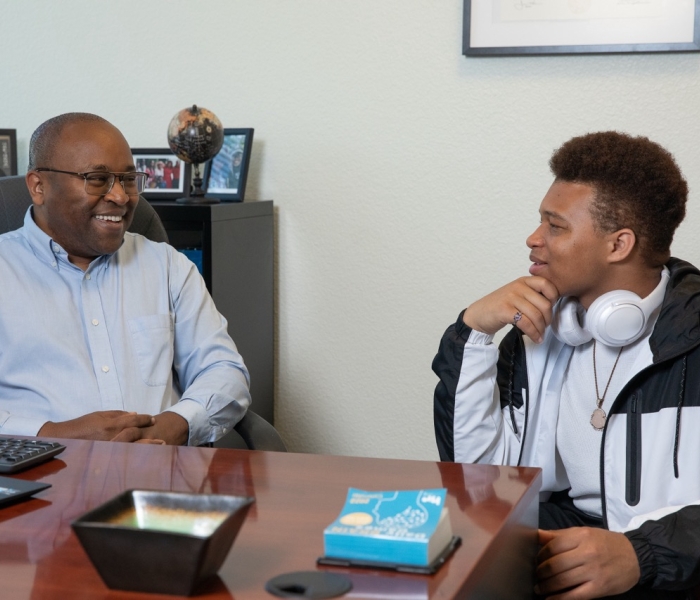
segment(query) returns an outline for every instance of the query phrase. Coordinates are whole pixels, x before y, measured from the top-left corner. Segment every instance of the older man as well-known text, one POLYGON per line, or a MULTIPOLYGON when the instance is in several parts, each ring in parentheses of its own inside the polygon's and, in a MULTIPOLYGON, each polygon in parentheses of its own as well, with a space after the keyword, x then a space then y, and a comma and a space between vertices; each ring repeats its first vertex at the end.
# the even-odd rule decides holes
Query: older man
POLYGON ((435 423, 440 456, 445 460, 542 467, 543 471, 538 591, 545 596, 562 600, 599 597, 625 593, 625 598, 686 598, 690 588, 700 583, 700 437, 695 433, 700 423, 700 272, 690 264, 670 257, 671 238, 685 214, 687 185, 670 153, 649 140, 612 131, 573 138, 556 151, 549 163, 556 179, 540 204, 540 224, 527 240, 531 259, 530 276, 519 278, 470 305, 445 334, 432 367, 440 378, 435 397, 435 423), (492 342, 493 335, 506 325, 514 325, 497 351, 492 342))
POLYGON ((20 229, 0 237, 0 433, 5 434, 196 445, 220 439, 242 417, 250 402, 248 373, 227 331, 226 320, 218 313, 195 266, 173 247, 127 232, 147 176, 136 171, 128 143, 118 129, 99 116, 82 113, 68 113, 44 122, 32 135, 26 180, 33 202, 20 229))

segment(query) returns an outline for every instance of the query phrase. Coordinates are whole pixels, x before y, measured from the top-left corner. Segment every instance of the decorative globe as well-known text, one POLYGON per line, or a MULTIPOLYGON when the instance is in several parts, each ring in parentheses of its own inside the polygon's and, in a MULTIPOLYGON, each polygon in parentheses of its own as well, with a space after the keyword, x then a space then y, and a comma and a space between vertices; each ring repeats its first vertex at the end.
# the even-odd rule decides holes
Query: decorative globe
POLYGON ((168 142, 173 153, 186 162, 197 165, 208 160, 217 154, 223 145, 224 135, 222 124, 216 115, 207 109, 194 106, 181 110, 172 119, 168 127, 168 142))
POLYGON ((216 203, 219 199, 206 199, 202 186, 202 180, 199 165, 215 156, 222 147, 224 138, 224 131, 221 123, 217 116, 209 110, 193 105, 192 107, 181 110, 172 118, 168 127, 168 144, 175 155, 182 160, 194 165, 193 189, 189 190, 186 197, 176 200, 185 203, 195 202, 200 203, 216 203))

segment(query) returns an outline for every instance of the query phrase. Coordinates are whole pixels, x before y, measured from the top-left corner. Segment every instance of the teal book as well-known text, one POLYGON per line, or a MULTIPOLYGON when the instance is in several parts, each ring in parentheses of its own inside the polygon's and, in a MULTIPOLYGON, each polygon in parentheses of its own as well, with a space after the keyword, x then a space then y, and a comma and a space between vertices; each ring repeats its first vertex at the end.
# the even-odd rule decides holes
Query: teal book
POLYGON ((325 558, 335 558, 358 561, 393 563, 399 565, 426 566, 431 564, 452 541, 452 532, 448 513, 445 507, 446 488, 435 489, 400 491, 366 491, 350 488, 343 508, 338 518, 324 530, 325 558))

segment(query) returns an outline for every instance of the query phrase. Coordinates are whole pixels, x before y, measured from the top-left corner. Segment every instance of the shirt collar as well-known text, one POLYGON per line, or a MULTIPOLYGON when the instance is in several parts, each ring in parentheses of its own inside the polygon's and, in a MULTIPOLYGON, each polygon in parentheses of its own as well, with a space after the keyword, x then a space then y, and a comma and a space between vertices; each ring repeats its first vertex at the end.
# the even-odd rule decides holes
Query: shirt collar
MULTIPOLYGON (((66 251, 36 224, 33 218, 33 207, 30 206, 25 214, 24 223, 24 230, 25 236, 37 257, 48 264, 53 268, 57 270, 61 267, 67 267, 82 272, 82 269, 70 262, 66 251)), ((99 256, 95 258, 90 264, 86 272, 90 272, 103 264, 107 266, 110 258, 116 254, 116 253, 99 256)))

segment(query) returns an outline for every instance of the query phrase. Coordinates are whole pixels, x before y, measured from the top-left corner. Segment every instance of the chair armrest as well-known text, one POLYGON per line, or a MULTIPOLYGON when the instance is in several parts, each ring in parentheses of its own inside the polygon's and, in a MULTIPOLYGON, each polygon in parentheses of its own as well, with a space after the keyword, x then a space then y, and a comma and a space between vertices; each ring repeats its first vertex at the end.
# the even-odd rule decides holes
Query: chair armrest
POLYGON ((248 409, 243 418, 235 425, 234 430, 225 435, 213 444, 214 447, 233 448, 241 448, 241 440, 245 443, 245 447, 252 450, 259 450, 285 452, 287 451, 285 444, 274 427, 264 419, 249 409, 248 409))

